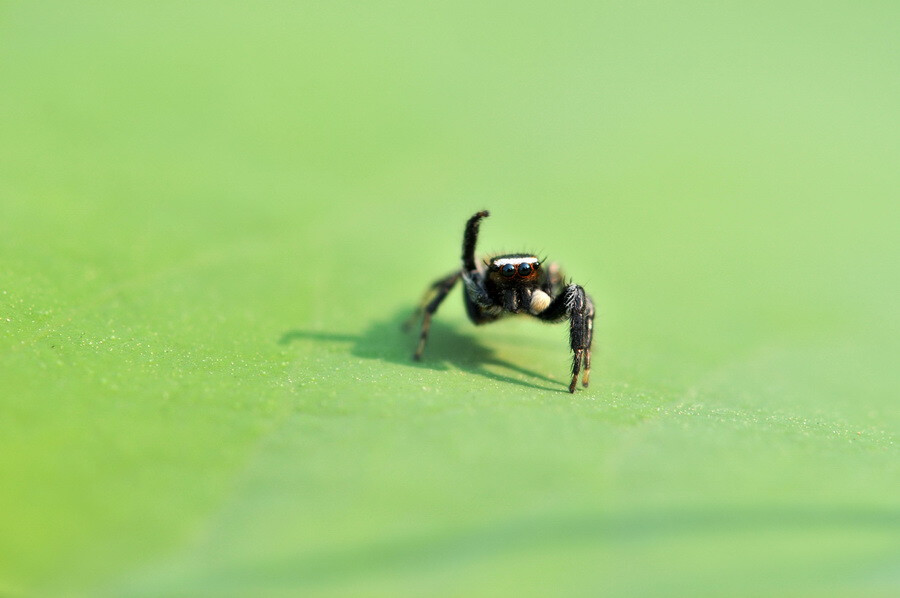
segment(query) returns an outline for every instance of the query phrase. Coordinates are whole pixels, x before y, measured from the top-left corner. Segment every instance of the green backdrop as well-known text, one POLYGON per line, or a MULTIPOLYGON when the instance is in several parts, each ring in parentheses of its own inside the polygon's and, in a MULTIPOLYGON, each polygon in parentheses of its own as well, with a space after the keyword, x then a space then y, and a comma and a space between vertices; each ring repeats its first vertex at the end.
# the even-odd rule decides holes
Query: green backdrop
POLYGON ((900 590, 899 368, 900 78, 897 2, 52 2, 0 2, 0 595, 5 596, 896 596, 900 590), (398 330, 427 283, 457 266, 464 219, 486 207, 480 250, 535 251, 561 262, 599 307, 591 388, 568 395, 566 328, 519 318, 475 329, 465 318, 458 288, 438 314, 424 361, 409 361, 416 337, 398 330))

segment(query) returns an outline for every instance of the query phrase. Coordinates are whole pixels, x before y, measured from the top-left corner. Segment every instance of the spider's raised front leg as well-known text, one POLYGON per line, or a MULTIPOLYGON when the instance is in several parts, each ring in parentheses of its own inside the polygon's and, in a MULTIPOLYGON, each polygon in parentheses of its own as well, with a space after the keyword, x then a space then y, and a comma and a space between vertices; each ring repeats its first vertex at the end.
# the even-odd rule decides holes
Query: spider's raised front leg
POLYGON ((569 391, 574 393, 579 374, 584 366, 583 386, 588 386, 590 369, 590 357, 593 328, 594 306, 582 287, 574 284, 568 284, 550 303, 545 309, 536 315, 539 319, 551 322, 561 321, 568 318, 570 323, 570 344, 573 354, 572 378, 569 387, 569 391))
POLYGON ((464 234, 462 250, 462 276, 465 287, 464 302, 468 316, 473 323, 480 324, 496 320, 498 315, 487 310, 495 305, 484 286, 484 274, 480 272, 475 260, 475 251, 480 223, 482 219, 489 216, 489 212, 485 210, 475 214, 467 221, 464 234))
POLYGON ((479 225, 482 219, 489 216, 489 212, 485 210, 475 214, 467 221, 464 234, 462 253, 462 267, 465 272, 472 274, 476 272, 475 254, 474 254, 477 241, 479 225))
POLYGON ((418 307, 408 320, 404 324, 404 329, 409 329, 414 322, 424 313, 419 341, 413 357, 414 361, 420 359, 425 347, 432 317, 461 276, 462 272, 458 271, 434 282, 426 291, 422 298, 418 307))

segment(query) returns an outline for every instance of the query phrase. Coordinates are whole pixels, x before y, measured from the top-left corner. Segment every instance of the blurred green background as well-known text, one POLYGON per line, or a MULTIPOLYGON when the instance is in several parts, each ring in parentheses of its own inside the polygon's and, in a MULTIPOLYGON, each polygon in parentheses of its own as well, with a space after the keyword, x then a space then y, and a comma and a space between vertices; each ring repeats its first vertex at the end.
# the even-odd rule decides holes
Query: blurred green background
POLYGON ((900 67, 897 2, 328 2, 43 2, 0 2, 0 596, 896 596, 900 590, 900 480, 898 426, 900 67), (484 207, 493 212, 482 228, 481 251, 539 251, 560 262, 593 296, 599 310, 592 388, 568 395, 566 328, 522 319, 476 329, 465 320, 458 288, 439 312, 423 363, 408 361, 416 339, 398 328, 428 282, 456 267, 464 219, 484 207))

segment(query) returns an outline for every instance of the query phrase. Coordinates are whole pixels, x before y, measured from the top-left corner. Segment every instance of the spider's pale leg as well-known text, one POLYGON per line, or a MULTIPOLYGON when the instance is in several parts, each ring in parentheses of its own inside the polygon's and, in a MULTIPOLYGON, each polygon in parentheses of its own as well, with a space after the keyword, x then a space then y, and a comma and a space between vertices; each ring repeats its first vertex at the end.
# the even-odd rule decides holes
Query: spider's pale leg
POLYGON ((595 310, 590 298, 586 296, 585 322, 586 332, 586 337, 584 357, 584 371, 582 381, 582 386, 587 387, 589 383, 591 364, 591 351, 595 310))

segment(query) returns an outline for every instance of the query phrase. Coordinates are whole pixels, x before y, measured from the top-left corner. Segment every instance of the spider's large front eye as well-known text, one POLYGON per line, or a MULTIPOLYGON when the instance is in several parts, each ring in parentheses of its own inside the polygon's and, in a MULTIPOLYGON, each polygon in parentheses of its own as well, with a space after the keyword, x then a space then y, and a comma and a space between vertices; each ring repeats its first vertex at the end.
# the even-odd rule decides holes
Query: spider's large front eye
POLYGON ((501 269, 501 274, 505 277, 510 277, 514 275, 516 271, 516 267, 512 264, 505 264, 501 269))
POLYGON ((518 268, 518 272, 520 276, 524 277, 530 275, 532 271, 532 266, 528 263, 521 263, 518 268))

